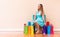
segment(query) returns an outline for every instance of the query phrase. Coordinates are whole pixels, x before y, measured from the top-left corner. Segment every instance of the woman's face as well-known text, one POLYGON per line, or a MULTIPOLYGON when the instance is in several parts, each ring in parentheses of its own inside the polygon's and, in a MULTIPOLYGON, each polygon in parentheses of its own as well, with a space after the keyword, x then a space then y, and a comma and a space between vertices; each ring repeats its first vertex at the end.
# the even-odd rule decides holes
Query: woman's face
POLYGON ((41 8, 40 4, 39 6, 38 4, 38 10, 42 9, 41 8))

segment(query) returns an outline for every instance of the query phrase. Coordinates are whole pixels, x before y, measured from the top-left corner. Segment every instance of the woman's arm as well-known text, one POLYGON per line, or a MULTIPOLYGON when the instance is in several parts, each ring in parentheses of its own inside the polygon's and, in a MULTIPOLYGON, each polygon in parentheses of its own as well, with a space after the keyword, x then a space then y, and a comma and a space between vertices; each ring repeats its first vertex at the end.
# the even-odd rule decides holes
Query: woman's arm
POLYGON ((36 15, 33 15, 32 19, 33 17, 33 20, 36 20, 36 15))
POLYGON ((34 15, 34 20, 36 20, 36 15, 34 15))

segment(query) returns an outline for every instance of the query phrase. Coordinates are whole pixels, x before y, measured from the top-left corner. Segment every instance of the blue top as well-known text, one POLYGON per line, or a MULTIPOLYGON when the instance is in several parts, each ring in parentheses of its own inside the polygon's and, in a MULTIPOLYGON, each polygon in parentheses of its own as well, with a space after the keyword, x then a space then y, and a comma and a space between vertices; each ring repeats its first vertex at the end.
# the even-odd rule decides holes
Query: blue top
MULTIPOLYGON (((44 25, 44 21, 41 14, 41 11, 38 12, 37 10, 36 17, 35 23, 36 21, 42 28, 44 25)), ((45 16, 44 15, 44 17, 45 17, 45 16)))

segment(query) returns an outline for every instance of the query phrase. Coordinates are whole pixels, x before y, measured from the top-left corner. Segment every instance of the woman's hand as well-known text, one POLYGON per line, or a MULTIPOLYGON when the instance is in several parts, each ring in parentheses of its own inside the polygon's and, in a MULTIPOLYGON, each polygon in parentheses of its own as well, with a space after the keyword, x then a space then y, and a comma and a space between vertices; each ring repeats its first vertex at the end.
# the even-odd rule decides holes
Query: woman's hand
POLYGON ((34 21, 36 19, 36 15, 34 15, 34 21))

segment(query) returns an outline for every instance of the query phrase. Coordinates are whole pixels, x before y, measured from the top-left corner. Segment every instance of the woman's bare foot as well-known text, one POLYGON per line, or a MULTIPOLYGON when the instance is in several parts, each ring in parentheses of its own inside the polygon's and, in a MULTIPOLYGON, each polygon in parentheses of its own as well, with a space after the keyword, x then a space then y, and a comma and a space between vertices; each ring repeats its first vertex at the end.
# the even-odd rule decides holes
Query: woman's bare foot
POLYGON ((37 29, 36 34, 42 34, 42 31, 38 30, 37 29))
POLYGON ((39 34, 40 32, 41 31, 37 30, 36 34, 39 34))

